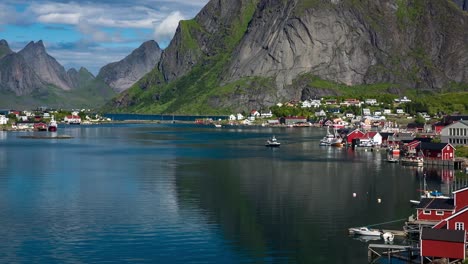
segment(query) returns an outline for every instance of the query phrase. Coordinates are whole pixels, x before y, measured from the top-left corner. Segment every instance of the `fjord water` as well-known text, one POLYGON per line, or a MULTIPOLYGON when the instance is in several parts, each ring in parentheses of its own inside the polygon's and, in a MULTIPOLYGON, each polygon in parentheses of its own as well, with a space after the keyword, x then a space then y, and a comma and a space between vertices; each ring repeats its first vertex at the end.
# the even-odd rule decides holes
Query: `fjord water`
MULTIPOLYGON (((178 124, 120 125, 111 124, 91 126, 60 126, 58 135, 69 135, 74 138, 67 140, 52 139, 40 140, 20 138, 26 133, 0 132, 0 236, 4 240, 0 245, 0 263, 101 263, 105 262, 166 263, 367 263, 367 244, 348 236, 347 227, 379 223, 408 217, 413 211, 407 200, 418 198, 422 171, 385 162, 383 153, 319 147, 318 142, 326 131, 315 128, 264 128, 230 127, 219 128, 178 124), (264 146, 265 139, 273 135, 283 144, 279 149, 271 149, 264 146)), ((391 224, 400 230, 403 222, 391 224)), ((439 184, 438 179, 428 183, 434 185, 439 184)))

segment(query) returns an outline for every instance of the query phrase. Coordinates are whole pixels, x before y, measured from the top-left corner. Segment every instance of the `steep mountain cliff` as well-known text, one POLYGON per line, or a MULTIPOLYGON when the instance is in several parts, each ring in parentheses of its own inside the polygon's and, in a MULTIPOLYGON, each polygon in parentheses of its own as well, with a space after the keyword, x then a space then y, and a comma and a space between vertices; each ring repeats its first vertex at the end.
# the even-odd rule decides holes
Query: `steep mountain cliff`
POLYGON ((63 66, 59 64, 56 60, 47 53, 44 46, 41 40, 35 43, 31 41, 29 44, 17 53, 25 58, 25 59, 32 68, 44 82, 54 85, 65 90, 71 90, 73 87, 71 81, 68 76, 63 66))
POLYGON ((468 14, 458 7, 465 7, 465 1, 458 1, 459 6, 450 0, 261 0, 240 1, 214 0, 209 2, 193 20, 181 21, 172 42, 163 53, 159 66, 135 85, 129 93, 125 93, 115 100, 113 105, 136 111, 187 112, 210 112, 220 108, 227 111, 265 108, 279 101, 298 99, 320 93, 328 93, 313 85, 315 78, 339 85, 357 86, 368 85, 382 85, 387 88, 381 92, 399 93, 407 89, 416 89, 420 91, 438 92, 461 83, 464 88, 468 80, 468 14))
POLYGON ((20 55, 16 53, 11 53, 0 59, 0 93, 9 92, 14 94, 17 96, 27 95, 31 93, 36 90, 44 89, 45 85, 39 77, 34 71, 26 62, 24 58, 20 55))
POLYGON ((152 70, 158 63, 160 59, 162 51, 159 46, 155 41, 151 40, 143 43, 140 47, 136 49, 129 55, 120 61, 112 63, 102 67, 97 77, 101 79, 116 91, 119 93, 128 89, 146 74, 152 70))

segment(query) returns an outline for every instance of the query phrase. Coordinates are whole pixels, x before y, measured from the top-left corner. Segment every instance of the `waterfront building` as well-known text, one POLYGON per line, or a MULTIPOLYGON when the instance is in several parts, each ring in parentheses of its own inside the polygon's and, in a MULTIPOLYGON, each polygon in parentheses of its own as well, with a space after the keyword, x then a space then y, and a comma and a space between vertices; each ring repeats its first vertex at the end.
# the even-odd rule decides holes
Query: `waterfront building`
POLYGON ((441 129, 441 142, 446 143, 448 143, 456 145, 468 145, 468 121, 462 120, 459 121, 451 124, 441 129))
POLYGON ((454 160, 455 156, 455 148, 449 143, 439 143, 421 142, 417 148, 417 153, 421 152, 423 155, 425 159, 442 160, 454 160))
POLYGON ((4 125, 8 123, 8 118, 6 116, 2 115, 0 115, 0 125, 4 125))

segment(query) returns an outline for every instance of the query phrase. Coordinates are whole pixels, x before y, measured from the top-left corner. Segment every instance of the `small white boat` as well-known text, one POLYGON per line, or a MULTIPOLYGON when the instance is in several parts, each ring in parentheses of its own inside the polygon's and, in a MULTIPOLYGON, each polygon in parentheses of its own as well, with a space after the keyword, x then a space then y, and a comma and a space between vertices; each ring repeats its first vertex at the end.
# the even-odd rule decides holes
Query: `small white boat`
POLYGON ((273 137, 268 140, 267 141, 265 145, 267 147, 279 147, 281 144, 282 143, 278 142, 276 138, 275 137, 274 135, 273 137))
POLYGON ((381 236, 382 234, 382 232, 378 230, 374 229, 371 229, 367 227, 360 227, 356 228, 349 228, 349 233, 351 234, 369 236, 381 236))
POLYGON ((413 205, 419 205, 420 203, 420 201, 416 200, 410 200, 410 203, 413 205))

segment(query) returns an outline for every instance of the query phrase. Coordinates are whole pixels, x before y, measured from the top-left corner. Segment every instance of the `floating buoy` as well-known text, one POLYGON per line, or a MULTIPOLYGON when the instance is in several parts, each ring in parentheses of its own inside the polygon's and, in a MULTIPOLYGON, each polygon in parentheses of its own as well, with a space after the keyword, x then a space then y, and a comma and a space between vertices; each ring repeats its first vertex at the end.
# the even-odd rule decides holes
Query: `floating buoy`
POLYGON ((381 203, 381 198, 378 198, 377 202, 378 200, 378 203, 381 203))
POLYGON ((353 193, 353 197, 356 197, 358 195, 355 193, 353 193))

